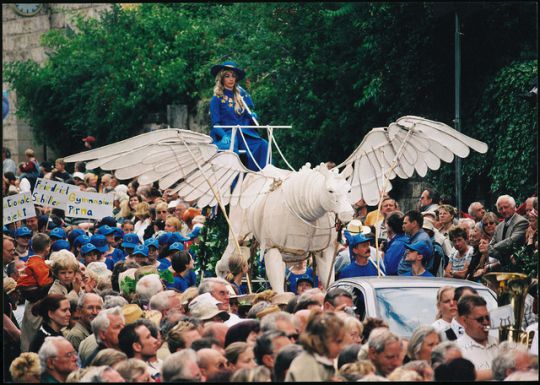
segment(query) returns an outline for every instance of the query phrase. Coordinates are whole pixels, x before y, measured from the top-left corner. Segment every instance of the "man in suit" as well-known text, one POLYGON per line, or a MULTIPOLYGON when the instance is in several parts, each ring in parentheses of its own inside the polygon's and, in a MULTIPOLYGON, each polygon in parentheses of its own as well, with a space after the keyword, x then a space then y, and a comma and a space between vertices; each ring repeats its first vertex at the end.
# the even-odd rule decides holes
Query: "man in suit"
POLYGON ((510 257, 517 249, 525 244, 525 235, 528 225, 528 220, 516 212, 516 204, 514 198, 508 195, 501 195, 496 202, 497 210, 504 220, 497 225, 494 235, 489 245, 488 250, 489 256, 497 259, 504 265, 510 263, 510 257))

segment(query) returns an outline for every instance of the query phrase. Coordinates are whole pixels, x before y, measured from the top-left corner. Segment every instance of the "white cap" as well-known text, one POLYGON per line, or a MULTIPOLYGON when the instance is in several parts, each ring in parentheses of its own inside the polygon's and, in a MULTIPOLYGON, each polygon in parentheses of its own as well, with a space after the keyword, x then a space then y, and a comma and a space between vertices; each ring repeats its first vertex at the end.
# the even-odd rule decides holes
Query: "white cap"
POLYGON ((214 306, 221 303, 208 292, 197 296, 190 302, 188 306, 190 310, 190 311, 195 307, 209 304, 214 306))
POLYGON ((73 176, 73 180, 75 178, 80 178, 78 179, 84 180, 84 174, 81 172, 74 172, 72 176, 73 176))
POLYGON ((178 200, 174 200, 170 202, 169 202, 168 206, 169 210, 171 208, 176 208, 177 204, 178 206, 179 201, 178 200))

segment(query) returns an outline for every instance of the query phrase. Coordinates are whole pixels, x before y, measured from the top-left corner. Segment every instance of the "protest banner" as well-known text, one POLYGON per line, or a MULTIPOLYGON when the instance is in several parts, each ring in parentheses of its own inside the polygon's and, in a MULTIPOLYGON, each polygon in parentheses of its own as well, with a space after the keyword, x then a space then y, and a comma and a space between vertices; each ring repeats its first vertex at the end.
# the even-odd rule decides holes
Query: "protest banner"
POLYGON ((28 192, 3 197, 3 223, 4 225, 28 218, 36 216, 35 209, 31 193, 28 192))
POLYGON ((106 216, 112 216, 113 206, 114 194, 106 194, 78 191, 71 191, 67 197, 67 200, 65 208, 65 213, 66 217, 84 218, 95 219, 99 220, 106 216))
POLYGON ((78 190, 78 186, 68 184, 64 183, 41 178, 38 178, 35 185, 32 194, 34 205, 40 205, 44 207, 49 207, 58 208, 64 210, 67 201, 67 197, 70 192, 78 190))

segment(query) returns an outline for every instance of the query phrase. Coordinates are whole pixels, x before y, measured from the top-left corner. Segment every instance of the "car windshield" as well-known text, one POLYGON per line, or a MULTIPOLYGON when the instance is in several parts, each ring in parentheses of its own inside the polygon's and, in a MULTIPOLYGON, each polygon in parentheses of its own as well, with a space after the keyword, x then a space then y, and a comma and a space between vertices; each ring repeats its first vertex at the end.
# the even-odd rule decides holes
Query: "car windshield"
MULTIPOLYGON (((408 338, 419 325, 427 324, 431 324, 435 321, 436 311, 436 295, 439 287, 417 287, 399 288, 384 288, 376 289, 376 299, 378 316, 383 319, 389 324, 390 330, 400 336, 408 338)), ((479 294, 486 300, 488 310, 498 307, 496 301, 488 290, 479 290, 479 294)))

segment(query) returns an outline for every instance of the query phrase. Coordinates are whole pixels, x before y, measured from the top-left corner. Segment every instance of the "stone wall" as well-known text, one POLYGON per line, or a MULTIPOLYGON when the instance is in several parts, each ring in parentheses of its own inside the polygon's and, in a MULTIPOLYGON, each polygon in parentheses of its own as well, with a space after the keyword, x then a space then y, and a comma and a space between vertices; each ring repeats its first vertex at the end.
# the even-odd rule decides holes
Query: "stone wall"
MULTIPOLYGON (((46 61, 46 52, 40 44, 41 35, 51 29, 75 28, 73 24, 74 17, 81 14, 88 17, 98 17, 100 11, 110 8, 111 4, 89 3, 72 4, 54 3, 48 3, 43 6, 39 13, 33 16, 22 16, 16 13, 12 4, 2 4, 2 55, 3 65, 10 62, 24 60, 33 60, 40 64, 46 61)), ((3 90, 9 90, 10 113, 3 122, 2 129, 3 145, 10 149, 15 162, 24 161, 24 152, 26 148, 33 148, 39 161, 46 157, 53 160, 56 156, 43 145, 38 145, 34 140, 31 128, 28 124, 15 116, 17 109, 17 98, 15 92, 11 91, 9 83, 2 83, 3 90)))

